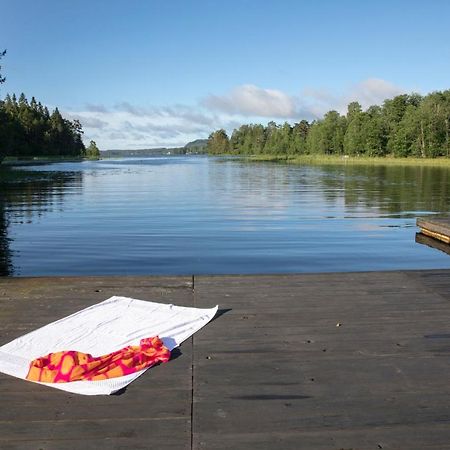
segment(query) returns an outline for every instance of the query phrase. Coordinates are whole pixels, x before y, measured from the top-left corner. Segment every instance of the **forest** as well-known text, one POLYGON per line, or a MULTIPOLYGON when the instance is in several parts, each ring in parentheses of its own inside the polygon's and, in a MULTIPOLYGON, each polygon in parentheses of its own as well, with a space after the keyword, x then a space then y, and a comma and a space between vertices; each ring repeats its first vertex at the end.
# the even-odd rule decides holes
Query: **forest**
POLYGON ((207 147, 209 154, 263 155, 338 155, 378 157, 388 156, 399 157, 433 158, 450 156, 450 90, 433 92, 425 96, 417 94, 403 94, 387 100, 381 105, 374 105, 364 110, 358 102, 349 103, 345 116, 334 110, 326 113, 323 118, 310 122, 302 120, 292 125, 291 123, 277 124, 272 121, 265 126, 258 124, 243 125, 233 131, 230 138, 224 129, 217 130, 209 135, 207 147))
MULTIPOLYGON (((76 120, 72 121, 63 118, 57 107, 51 112, 33 97, 29 102, 23 92, 17 101, 16 94, 6 96, 4 100, 0 100, 0 163, 6 156, 19 159, 28 159, 34 157, 50 157, 54 158, 67 157, 80 158, 85 156, 96 157, 99 153, 95 144, 92 140, 87 153, 82 138, 83 131, 80 122, 76 120)), ((0 65, 0 86, 7 80, 2 74, 0 65)), ((5 49, 0 54, 0 60, 7 54, 5 49)))
POLYGON ((51 112, 33 97, 30 103, 22 92, 18 100, 15 95, 7 95, 5 99, 0 101, 0 161, 6 156, 21 159, 40 156, 51 157, 71 157, 80 158, 85 156, 86 150, 82 140, 83 131, 80 122, 76 120, 72 121, 63 118, 57 107, 51 112))

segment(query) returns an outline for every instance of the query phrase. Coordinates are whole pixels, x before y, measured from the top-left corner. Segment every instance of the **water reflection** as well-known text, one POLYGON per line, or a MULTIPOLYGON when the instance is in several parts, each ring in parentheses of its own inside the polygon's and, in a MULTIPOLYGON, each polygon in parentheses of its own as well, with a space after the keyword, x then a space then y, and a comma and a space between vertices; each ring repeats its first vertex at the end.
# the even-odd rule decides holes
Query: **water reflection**
POLYGON ((319 209, 324 211, 324 218, 334 218, 333 213, 343 213, 347 216, 366 214, 369 218, 373 215, 396 218, 403 217, 414 217, 419 213, 440 213, 450 211, 450 167, 418 166, 382 166, 376 165, 362 166, 358 165, 338 166, 307 166, 303 167, 265 163, 256 164, 233 162, 227 162, 210 166, 208 189, 226 194, 226 198, 233 197, 238 207, 241 203, 245 213, 245 205, 255 209, 259 208, 266 209, 269 204, 279 210, 286 209, 293 201, 297 206, 308 205, 307 215, 316 202, 319 209), (326 208, 321 208, 324 203, 326 208))
POLYGON ((324 187, 325 200, 332 203, 343 197, 346 206, 351 208, 362 206, 366 209, 374 208, 393 217, 408 216, 412 217, 419 212, 445 212, 449 211, 450 187, 450 170, 445 168, 426 166, 422 167, 412 166, 376 166, 337 166, 324 168, 322 174, 322 183, 324 187))
POLYGON ((56 210, 64 211, 64 201, 70 191, 68 186, 75 186, 80 187, 82 183, 82 173, 62 172, 46 172, 36 171, 36 173, 26 170, 17 170, 6 168, 0 170, 0 276, 6 276, 15 274, 15 269, 13 265, 13 253, 10 248, 15 236, 11 236, 10 228, 15 225, 32 224, 49 212, 56 210))
POLYGON ((446 255, 415 243, 415 218, 419 215, 450 212, 450 169, 435 167, 365 166, 298 166, 241 162, 201 157, 176 157, 60 164, 31 168, 28 176, 2 185, 0 204, 0 273, 7 275, 178 274, 314 272, 448 267, 450 261, 446 255))

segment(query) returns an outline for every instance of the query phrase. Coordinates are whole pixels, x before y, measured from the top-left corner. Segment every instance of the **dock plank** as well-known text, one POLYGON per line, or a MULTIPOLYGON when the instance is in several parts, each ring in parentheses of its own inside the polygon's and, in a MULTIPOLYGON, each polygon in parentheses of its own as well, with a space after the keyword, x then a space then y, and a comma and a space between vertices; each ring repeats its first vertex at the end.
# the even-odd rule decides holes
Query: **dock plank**
POLYGON ((358 448, 441 448, 450 441, 450 430, 447 435, 442 428, 434 437, 431 430, 444 424, 450 425, 449 388, 445 378, 449 370, 450 339, 434 339, 435 335, 446 335, 450 310, 447 287, 440 276, 450 273, 442 270, 438 275, 402 272, 245 277, 197 277, 195 284, 196 306, 204 306, 214 298, 228 312, 194 339, 194 369, 193 442, 196 449, 255 448, 358 448), (430 430, 429 434, 415 434, 417 427, 430 430), (441 283, 438 292, 434 292, 433 281, 441 283))
MULTIPOLYGON (((0 408, 0 448, 5 449, 127 449, 191 449, 192 351, 192 338, 183 344, 169 363, 152 368, 128 387, 122 395, 104 396, 84 396, 72 394, 31 383, 0 374, 0 393, 4 407, 0 408)), ((115 295, 131 296, 138 299, 193 306, 192 277, 68 277, 64 278, 0 278, 0 344, 48 323, 115 295)))
POLYGON ((426 246, 440 251, 450 255, 450 245, 444 242, 439 240, 432 237, 426 236, 425 234, 421 233, 416 233, 415 240, 415 242, 426 246))
POLYGON ((257 276, 196 276, 193 290, 192 277, 110 277, 0 278, 0 345, 33 329, 114 295, 120 295, 188 306, 207 307, 220 304, 219 314, 212 322, 183 344, 175 358, 168 363, 154 368, 134 382, 119 396, 84 397, 47 388, 0 374, 0 395, 9 408, 0 408, 0 448, 5 449, 212 449, 398 449, 446 449, 450 440, 450 389, 447 376, 450 370, 450 270, 257 276))
POLYGON ((421 233, 425 235, 450 245, 450 217, 436 217, 432 216, 430 217, 421 217, 417 218, 416 222, 417 226, 421 228, 421 233))

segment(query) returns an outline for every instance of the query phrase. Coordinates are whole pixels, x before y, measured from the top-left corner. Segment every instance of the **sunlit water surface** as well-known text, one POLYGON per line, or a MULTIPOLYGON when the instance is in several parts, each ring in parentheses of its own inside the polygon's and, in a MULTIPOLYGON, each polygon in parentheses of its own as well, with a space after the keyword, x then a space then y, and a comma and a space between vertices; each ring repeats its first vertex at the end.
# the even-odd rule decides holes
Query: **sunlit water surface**
POLYGON ((2 254, 0 273, 14 275, 173 274, 275 273, 450 268, 450 256, 437 250, 415 242, 415 220, 418 215, 450 212, 450 172, 449 168, 373 166, 296 166, 245 162, 204 157, 161 157, 47 165, 27 168, 42 173, 46 178, 9 185, 0 196, 0 246, 2 254))

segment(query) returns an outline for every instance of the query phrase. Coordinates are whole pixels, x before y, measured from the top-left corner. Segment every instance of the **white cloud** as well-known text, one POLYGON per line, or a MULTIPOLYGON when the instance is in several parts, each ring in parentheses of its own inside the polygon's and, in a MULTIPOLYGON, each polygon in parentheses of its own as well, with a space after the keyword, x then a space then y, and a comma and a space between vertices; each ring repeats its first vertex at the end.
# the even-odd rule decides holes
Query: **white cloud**
POLYGON ((382 103, 385 99, 394 97, 395 96, 404 93, 403 89, 385 80, 376 78, 370 78, 355 85, 351 89, 347 99, 347 104, 351 101, 359 101, 364 109, 372 105, 378 104, 382 103))
POLYGON ((210 95, 201 102, 206 108, 223 112, 230 114, 238 114, 244 116, 249 116, 287 118, 293 117, 295 113, 295 103, 294 98, 279 90, 271 89, 265 89, 249 84, 235 87, 230 93, 221 96, 217 95, 210 95))
POLYGON ((80 121, 84 130, 84 137, 85 143, 94 138, 101 149, 125 149, 184 146, 187 142, 200 138, 206 138, 212 130, 222 126, 222 121, 217 119, 215 115, 205 115, 195 107, 190 107, 179 105, 159 108, 155 107, 146 108, 123 102, 111 108, 101 105, 92 106, 88 105, 81 111, 68 111, 63 114, 70 119, 76 119, 80 121))
POLYGON ((345 114, 348 104, 352 101, 359 101, 364 109, 405 91, 383 79, 369 78, 359 83, 349 86, 342 93, 335 93, 326 89, 314 88, 306 88, 298 95, 293 95, 274 89, 266 89, 251 85, 238 86, 226 95, 210 95, 192 106, 186 105, 149 106, 135 105, 123 101, 111 107, 89 104, 80 111, 68 111, 65 115, 70 118, 81 120, 85 133, 84 137, 86 142, 94 138, 101 149, 125 149, 184 146, 187 142, 200 138, 206 138, 214 129, 223 128, 229 132, 245 123, 265 123, 271 120, 287 120, 292 122, 304 119, 310 120, 321 117, 328 111, 333 109, 345 114))
POLYGON ((326 89, 314 88, 304 88, 300 95, 292 95, 276 89, 266 89, 251 85, 238 86, 225 95, 210 95, 203 99, 201 104, 210 110, 219 111, 228 115, 246 117, 250 116, 255 117, 275 119, 288 119, 292 120, 320 118, 328 111, 334 109, 342 113, 346 112, 348 103, 355 101, 360 102, 363 108, 382 103, 384 99, 403 93, 403 89, 385 80, 376 78, 369 78, 359 83, 349 86, 341 94, 333 93, 326 89))
POLYGON ((347 106, 350 102, 357 101, 361 104, 362 108, 365 109, 372 105, 381 104, 385 99, 394 97, 405 92, 403 89, 385 80, 376 78, 370 78, 350 86, 341 94, 336 94, 331 92, 327 89, 305 88, 302 92, 302 97, 306 110, 316 117, 320 117, 330 110, 336 110, 343 114, 347 112, 347 106))
POLYGON ((87 111, 96 112, 107 112, 107 108, 103 105, 96 104, 92 104, 88 103, 87 105, 86 103, 86 109, 87 111))
POLYGON ((85 127, 93 129, 103 129, 108 126, 108 122, 105 121, 100 119, 94 115, 90 115, 84 114, 85 115, 80 115, 76 113, 66 113, 65 115, 72 120, 78 120, 82 123, 83 127, 85 127))

